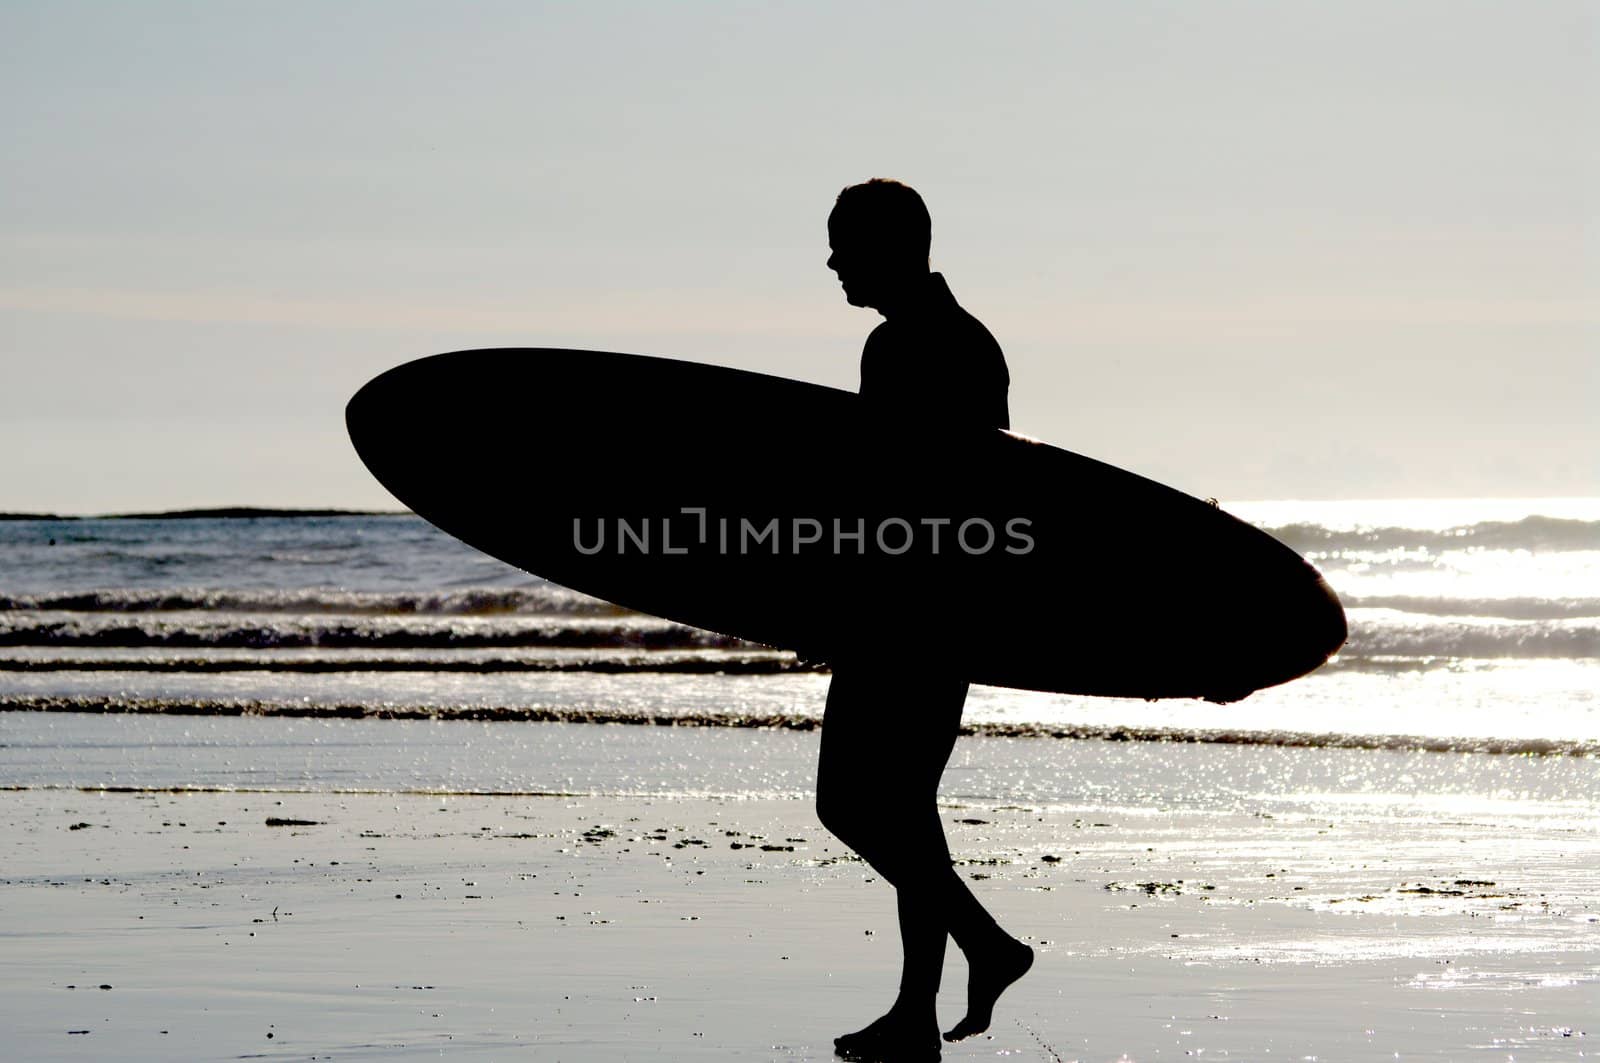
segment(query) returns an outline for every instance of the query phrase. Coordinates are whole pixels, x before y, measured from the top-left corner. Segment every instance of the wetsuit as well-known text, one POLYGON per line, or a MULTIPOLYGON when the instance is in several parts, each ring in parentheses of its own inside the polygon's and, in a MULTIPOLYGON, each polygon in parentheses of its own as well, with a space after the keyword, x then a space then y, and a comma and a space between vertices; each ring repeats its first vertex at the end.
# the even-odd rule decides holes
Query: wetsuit
POLYGON ((874 404, 885 404, 896 412, 943 425, 966 424, 997 428, 1009 428, 1007 397, 1009 376, 1001 349, 986 327, 957 303, 941 273, 930 273, 921 289, 870 334, 863 349, 859 394, 874 404))

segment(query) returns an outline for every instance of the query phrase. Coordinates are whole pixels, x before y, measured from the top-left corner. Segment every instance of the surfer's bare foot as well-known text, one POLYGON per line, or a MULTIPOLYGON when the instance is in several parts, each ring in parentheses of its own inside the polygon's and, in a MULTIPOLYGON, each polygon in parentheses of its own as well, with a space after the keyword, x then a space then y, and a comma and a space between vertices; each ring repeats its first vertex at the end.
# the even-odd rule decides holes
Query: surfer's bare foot
POLYGON ((1007 938, 1005 942, 992 950, 969 955, 968 1014, 943 1036, 946 1041, 955 1042, 983 1032, 991 1025, 993 1008, 1003 991, 1025 974, 1033 965, 1034 953, 1030 947, 1015 939, 1007 938))
POLYGON ((908 1010, 896 1007, 861 1030, 835 1038, 835 1054, 843 1059, 863 1063, 936 1063, 941 1057, 939 1036, 936 1018, 931 1008, 917 1018, 912 1018, 908 1010))

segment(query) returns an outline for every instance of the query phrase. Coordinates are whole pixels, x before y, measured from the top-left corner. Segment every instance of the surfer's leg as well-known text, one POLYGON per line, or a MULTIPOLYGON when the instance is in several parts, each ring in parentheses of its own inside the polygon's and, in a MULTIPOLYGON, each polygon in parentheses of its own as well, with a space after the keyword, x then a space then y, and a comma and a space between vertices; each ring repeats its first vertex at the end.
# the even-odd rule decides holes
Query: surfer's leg
POLYGON ((1033 950, 1003 930, 952 865, 939 814, 931 796, 923 810, 907 809, 903 822, 908 826, 900 845, 878 849, 871 847, 862 855, 896 887, 904 960, 899 994, 890 1014, 930 1011, 939 986, 947 934, 955 939, 968 963, 967 1014, 943 1037, 954 1042, 987 1030, 1000 995, 1032 967, 1033 950), (920 820, 924 825, 920 831, 911 826, 920 820))
POLYGON ((842 684, 836 671, 825 718, 818 788, 819 812, 825 824, 895 887, 904 957, 900 992, 888 1015, 853 1037, 876 1038, 905 1025, 894 1020, 918 1016, 913 1028, 921 1028, 932 1011, 940 980, 946 933, 955 938, 969 965, 967 1015, 944 1036, 955 1041, 987 1030, 995 1002, 1033 963, 1033 950, 1004 931, 953 867, 937 806, 938 784, 957 738, 967 684, 935 674, 913 677, 846 671, 842 684))
POLYGON ((944 1037, 952 1042, 985 1031, 990 1025, 993 1007, 1003 991, 1026 972, 1033 962, 1033 950, 1003 930, 952 865, 937 804, 937 787, 959 732, 967 683, 934 682, 921 692, 930 720, 930 742, 918 751, 924 776, 920 792, 924 794, 927 839, 916 844, 914 852, 918 858, 938 853, 938 863, 907 868, 907 877, 926 888, 900 891, 900 897, 929 905, 962 951, 968 965, 968 1013, 944 1037))
POLYGON ((836 1051, 851 1059, 939 1059, 939 1038, 935 1003, 948 933, 929 871, 939 866, 951 870, 933 799, 940 769, 929 771, 928 734, 934 721, 916 715, 923 706, 906 704, 906 681, 867 670, 836 667, 829 691, 818 774, 818 814, 824 825, 896 887, 898 916, 904 956, 899 993, 889 1012, 862 1030, 835 1039, 836 1051))
POLYGON ((952 865, 942 822, 937 809, 937 787, 958 733, 968 684, 960 683, 958 688, 948 685, 928 689, 927 705, 940 729, 942 746, 926 752, 926 769, 934 774, 926 790, 926 831, 937 836, 937 844, 925 842, 918 846, 918 853, 939 852, 937 866, 920 866, 912 873, 924 877, 929 887, 917 893, 926 903, 937 906, 938 915, 968 962, 968 1013, 944 1037, 953 1042, 988 1029, 994 1005, 1005 988, 1022 976, 1033 962, 1033 950, 1007 933, 972 892, 968 884, 952 865))

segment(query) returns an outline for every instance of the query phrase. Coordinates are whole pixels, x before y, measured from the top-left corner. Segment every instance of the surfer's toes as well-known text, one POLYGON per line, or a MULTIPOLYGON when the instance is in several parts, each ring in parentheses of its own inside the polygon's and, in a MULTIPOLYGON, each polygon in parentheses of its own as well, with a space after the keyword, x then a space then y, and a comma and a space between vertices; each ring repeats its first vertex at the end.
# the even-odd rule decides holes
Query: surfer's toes
POLYGON ((984 1032, 988 1029, 992 1018, 992 1013, 984 1016, 980 1019, 976 1019, 969 1013, 950 1030, 942 1035, 946 1042, 957 1042, 984 1032))
POLYGON ((946 1041, 955 1042, 986 1031, 991 1024, 993 1008, 1004 990, 1027 973, 1035 960, 1032 948, 1012 938, 1008 944, 992 953, 978 957, 969 957, 968 1014, 943 1036, 946 1041))

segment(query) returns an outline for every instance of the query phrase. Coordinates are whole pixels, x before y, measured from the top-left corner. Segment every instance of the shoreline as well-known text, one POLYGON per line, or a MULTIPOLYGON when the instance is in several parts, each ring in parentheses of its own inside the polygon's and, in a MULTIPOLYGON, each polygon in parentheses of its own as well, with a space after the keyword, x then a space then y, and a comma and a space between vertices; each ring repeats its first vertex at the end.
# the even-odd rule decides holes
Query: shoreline
MULTIPOLYGON (((0 711, 126 716, 218 717, 495 723, 582 724, 637 727, 724 728, 810 732, 822 729, 819 714, 711 712, 656 712, 565 706, 444 706, 424 704, 324 703, 230 699, 191 701, 105 696, 84 697, 0 695, 0 711)), ((1600 741, 1581 739, 1500 738, 1469 736, 1449 737, 1412 734, 1365 735, 1330 732, 1212 728, 1137 727, 1118 724, 1070 725, 986 721, 962 723, 959 734, 965 737, 1264 747, 1290 749, 1362 750, 1495 756, 1525 756, 1587 759, 1600 756, 1600 741)))

